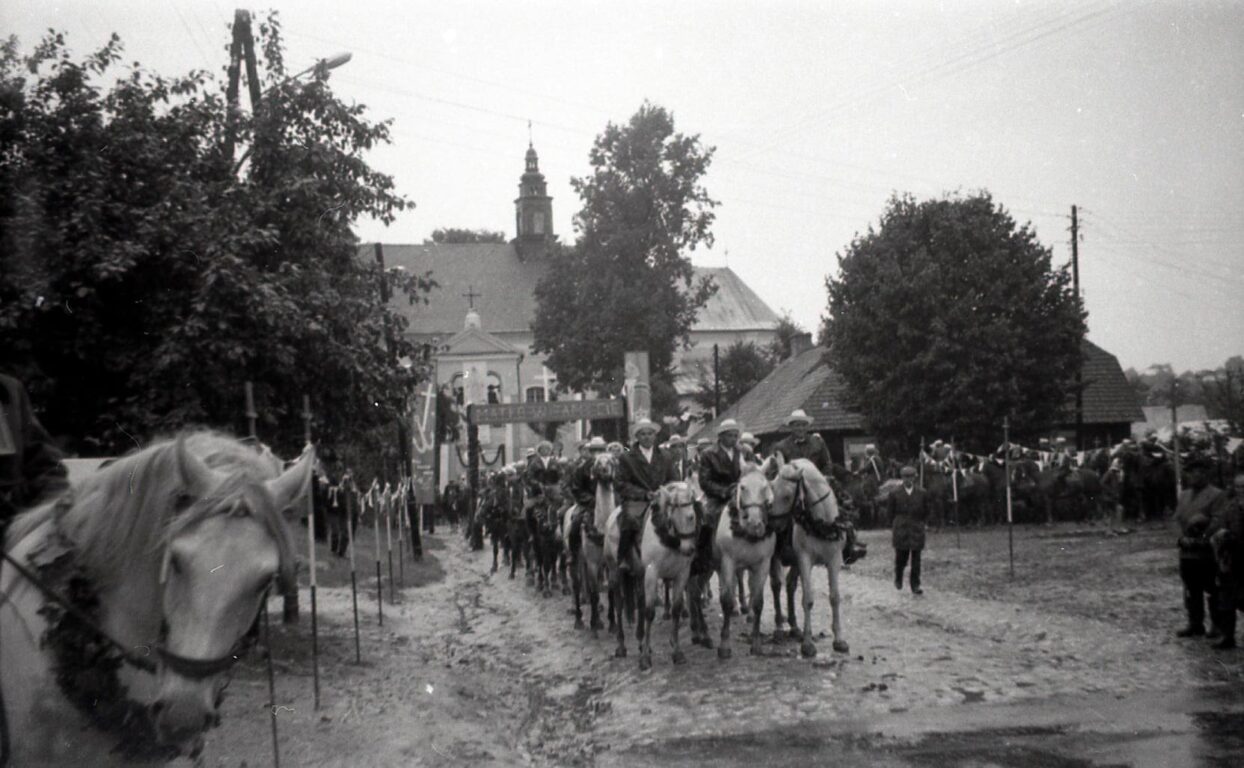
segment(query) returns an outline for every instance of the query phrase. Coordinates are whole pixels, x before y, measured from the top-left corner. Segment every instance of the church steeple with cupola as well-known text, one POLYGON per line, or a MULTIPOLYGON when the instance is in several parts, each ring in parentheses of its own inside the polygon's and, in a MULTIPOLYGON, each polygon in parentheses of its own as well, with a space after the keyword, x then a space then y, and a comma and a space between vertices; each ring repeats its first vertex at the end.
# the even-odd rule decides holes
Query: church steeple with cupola
POLYGON ((543 256, 554 238, 552 226, 552 199, 547 193, 547 184, 544 176, 540 171, 536 151, 530 142, 525 158, 525 169, 520 179, 519 194, 515 201, 516 209, 516 235, 515 242, 520 258, 543 256))

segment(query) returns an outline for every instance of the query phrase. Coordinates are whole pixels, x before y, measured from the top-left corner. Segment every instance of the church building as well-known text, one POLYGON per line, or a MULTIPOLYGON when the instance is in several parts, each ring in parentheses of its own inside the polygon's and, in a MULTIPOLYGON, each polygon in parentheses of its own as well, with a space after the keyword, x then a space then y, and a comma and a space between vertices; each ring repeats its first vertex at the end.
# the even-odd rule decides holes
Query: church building
MULTIPOLYGON (((552 202, 535 148, 528 146, 515 205, 515 237, 506 243, 367 244, 359 250, 368 259, 378 252, 387 268, 400 267, 413 275, 429 272, 438 285, 427 295, 428 303, 412 305, 394 298, 394 308, 408 316, 407 340, 419 345, 429 345, 434 359, 436 388, 453 399, 464 415, 466 404, 532 402, 582 397, 559 389, 555 375, 544 366, 545 356, 532 351, 534 337, 531 327, 536 311, 535 288, 548 263, 548 251, 557 238, 553 230, 552 202)), ((678 391, 688 397, 697 387, 701 366, 711 365, 713 343, 724 347, 737 340, 767 344, 775 335, 778 316, 728 267, 695 267, 696 278, 709 274, 719 289, 700 312, 691 334, 692 348, 677 354, 678 391)), ((582 433, 580 424, 563 424, 555 433, 542 424, 517 424, 481 429, 480 440, 483 455, 481 469, 517 459, 543 439, 561 440, 569 454, 582 433)), ((439 486, 464 474, 466 429, 461 428, 459 444, 442 447, 439 486)))

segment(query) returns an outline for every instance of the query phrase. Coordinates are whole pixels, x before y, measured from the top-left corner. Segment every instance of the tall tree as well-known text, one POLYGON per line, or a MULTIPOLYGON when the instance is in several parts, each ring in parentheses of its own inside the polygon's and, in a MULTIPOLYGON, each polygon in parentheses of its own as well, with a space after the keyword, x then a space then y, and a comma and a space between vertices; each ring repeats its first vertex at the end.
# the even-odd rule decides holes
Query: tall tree
POLYGON ((549 354, 547 366, 558 374, 560 385, 569 389, 617 392, 623 383, 622 366, 626 350, 648 350, 655 411, 673 411, 672 360, 678 344, 687 345, 696 314, 716 288, 707 278, 696 282, 688 252, 702 244, 711 246, 715 202, 700 183, 715 150, 701 144, 699 137, 677 133, 671 112, 647 102, 624 125, 609 124, 597 138, 590 153, 592 175, 571 181, 583 204, 574 221, 579 239, 573 247, 553 251, 549 268, 536 288, 537 310, 533 325, 535 350, 549 354))
POLYGON ((51 429, 92 454, 124 451, 155 433, 197 423, 243 430, 242 382, 255 381, 262 437, 289 452, 301 447, 301 395, 311 396, 317 437, 339 443, 358 430, 391 425, 422 370, 398 366, 403 317, 388 308, 380 284, 418 300, 431 284, 425 275, 381 274, 377 265, 359 259, 352 224, 363 214, 389 221, 409 203, 393 191, 393 179, 370 168, 361 157, 368 148, 388 141, 388 124, 369 122, 362 107, 337 100, 320 71, 310 82, 287 77, 278 22, 274 15, 260 26, 266 75, 260 107, 236 122, 239 143, 250 148, 248 171, 240 180, 223 148, 230 125, 221 87, 202 71, 170 79, 135 66, 121 73, 119 39, 79 62, 69 54, 63 35, 52 33, 24 58, 12 39, 0 51, 0 137, 0 347, 4 365, 29 381, 51 429))
POLYGON ((1068 268, 1052 266, 1051 251, 1039 243, 1029 225, 1020 226, 984 192, 975 195, 918 202, 909 196, 891 198, 877 228, 856 237, 839 257, 840 275, 828 278, 828 313, 823 331, 830 360, 847 384, 854 403, 880 438, 911 446, 922 436, 955 436, 981 450, 1000 443, 1002 417, 1010 415, 1014 435, 1023 436, 1066 418, 1085 331, 1085 311, 1073 292, 1068 268))

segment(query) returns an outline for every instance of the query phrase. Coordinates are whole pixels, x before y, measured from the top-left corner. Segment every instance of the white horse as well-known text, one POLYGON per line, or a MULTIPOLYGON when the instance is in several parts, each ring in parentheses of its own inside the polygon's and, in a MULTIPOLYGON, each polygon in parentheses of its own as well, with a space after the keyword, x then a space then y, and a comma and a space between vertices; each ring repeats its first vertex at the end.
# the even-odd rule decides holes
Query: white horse
POLYGON ((774 550, 775 536, 768 528, 768 516, 774 500, 773 490, 758 467, 749 463, 742 471, 733 501, 720 515, 713 544, 713 557, 717 570, 723 620, 718 651, 719 658, 730 658, 732 654, 730 626, 735 604, 735 575, 747 570, 751 615, 751 653, 756 656, 761 652, 760 637, 760 616, 763 609, 763 584, 770 571, 770 561, 774 550), (732 521, 732 515, 737 515, 737 521, 732 521))
POLYGON ((657 602, 660 597, 659 587, 664 583, 669 583, 672 596, 672 661, 676 666, 687 662, 678 640, 683 603, 698 535, 698 521, 694 506, 695 499, 690 485, 685 482, 674 482, 663 486, 644 520, 640 549, 644 599, 638 629, 640 648, 640 670, 651 669, 651 627, 655 620, 657 602))
POLYGON ((775 508, 786 511, 793 515, 792 541, 802 587, 804 619, 801 653, 804 657, 814 657, 818 651, 812 640, 811 615, 814 591, 811 586, 811 571, 813 566, 826 566, 828 573, 834 651, 845 653, 850 651, 841 627, 839 582, 845 535, 835 524, 839 515, 837 502, 829 483, 812 462, 805 459, 797 459, 785 464, 779 455, 774 458, 778 474, 772 483, 775 508))
POLYGON ((274 578, 288 589, 295 584, 296 553, 288 517, 305 514, 314 455, 311 451, 283 474, 278 464, 235 439, 205 431, 157 443, 101 469, 61 498, 16 517, 5 541, 7 559, 0 563, 0 682, 14 765, 128 765, 199 752, 206 730, 217 723, 223 674, 231 666, 274 578))

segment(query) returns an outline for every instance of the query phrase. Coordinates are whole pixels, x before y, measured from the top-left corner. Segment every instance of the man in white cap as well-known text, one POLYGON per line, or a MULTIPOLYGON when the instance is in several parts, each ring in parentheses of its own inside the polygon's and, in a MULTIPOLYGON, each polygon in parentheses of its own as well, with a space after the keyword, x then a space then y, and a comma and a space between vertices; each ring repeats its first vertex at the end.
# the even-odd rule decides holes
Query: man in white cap
POLYGON ((644 513, 650 502, 656 498, 660 487, 669 481, 669 464, 666 455, 655 443, 659 427, 649 419, 641 419, 631 429, 635 444, 619 458, 618 486, 623 500, 620 521, 619 563, 626 563, 629 550, 637 545, 644 513))
POLYGON ((773 451, 775 455, 780 453, 785 461, 789 462, 799 458, 810 460, 825 477, 833 479, 834 475, 830 453, 822 438, 817 434, 809 431, 813 421, 803 409, 795 409, 783 423, 790 430, 790 435, 775 445, 773 451))
MULTIPOLYGON (((584 520, 590 527, 594 518, 597 480, 593 475, 592 470, 597 456, 605 452, 607 445, 600 436, 595 436, 581 444, 580 448, 586 452, 588 457, 574 469, 569 484, 570 493, 574 500, 576 512, 572 519, 568 536, 572 547, 577 548, 584 520)), ((601 533, 591 527, 590 532, 595 537, 601 533)))
POLYGON ((668 442, 668 456, 670 467, 669 476, 671 481, 685 481, 689 479, 692 473, 692 466, 687 457, 687 440, 680 435, 674 434, 668 442))
POLYGON ((849 565, 865 555, 867 550, 861 545, 857 545, 854 527, 851 523, 855 513, 851 498, 845 491, 839 469, 835 467, 828 449, 822 438, 810 430, 812 420, 803 409, 795 409, 784 422, 791 434, 774 446, 773 453, 779 455, 787 462, 797 459, 805 459, 811 461, 828 481, 842 512, 841 523, 845 532, 845 542, 843 551, 844 563, 849 565))

